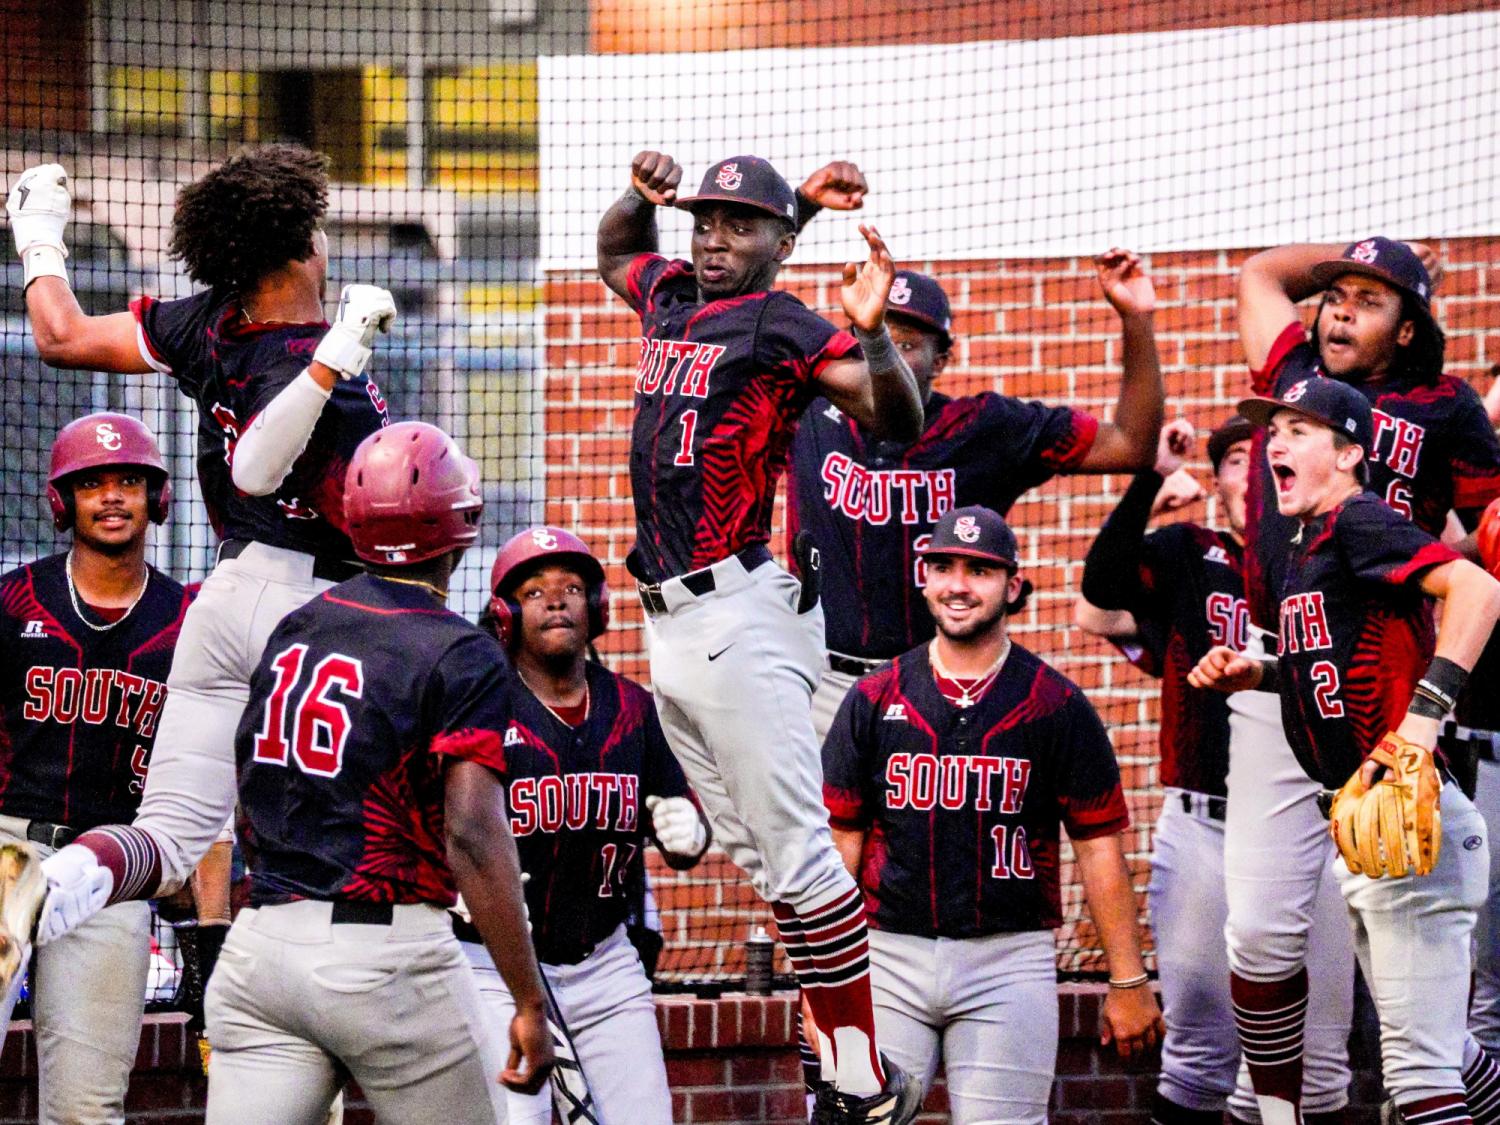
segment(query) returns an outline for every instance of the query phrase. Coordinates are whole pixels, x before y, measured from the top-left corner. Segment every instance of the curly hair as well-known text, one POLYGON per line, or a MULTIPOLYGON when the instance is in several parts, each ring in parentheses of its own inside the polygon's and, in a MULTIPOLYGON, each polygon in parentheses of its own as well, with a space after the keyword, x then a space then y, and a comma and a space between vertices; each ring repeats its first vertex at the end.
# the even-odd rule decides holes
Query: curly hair
POLYGON ((298 145, 279 143, 244 150, 181 189, 175 210, 169 253, 183 262, 194 282, 239 294, 248 293, 268 274, 291 261, 304 259, 310 254, 314 233, 326 213, 328 202, 328 157, 298 145))

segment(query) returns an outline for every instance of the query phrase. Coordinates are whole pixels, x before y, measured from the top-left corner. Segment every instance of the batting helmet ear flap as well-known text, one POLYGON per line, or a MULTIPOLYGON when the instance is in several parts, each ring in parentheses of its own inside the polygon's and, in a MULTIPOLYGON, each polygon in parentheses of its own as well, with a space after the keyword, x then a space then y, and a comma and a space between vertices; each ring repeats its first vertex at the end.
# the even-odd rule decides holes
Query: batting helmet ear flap
POLYGON ((154 473, 148 478, 147 505, 148 519, 157 524, 164 524, 169 515, 173 495, 170 480, 164 475, 158 477, 154 473))
POLYGON ((67 486, 65 492, 54 483, 47 484, 47 498, 56 530, 65 531, 72 527, 75 517, 71 485, 67 486))
POLYGON ((498 595, 493 595, 489 603, 489 618, 492 623, 496 636, 507 651, 513 651, 515 642, 519 641, 519 629, 521 618, 520 606, 511 599, 498 595))
POLYGON ((588 610, 588 623, 589 629, 588 638, 591 642, 607 631, 610 620, 610 597, 607 581, 602 578, 589 585, 587 602, 588 610))
MULTIPOLYGON (((73 526, 75 519, 74 501, 71 481, 66 478, 59 482, 48 482, 47 497, 55 528, 59 531, 66 531, 73 526)), ((171 481, 163 474, 149 471, 147 489, 147 513, 150 520, 157 524, 163 524, 169 516, 172 497, 171 481)))

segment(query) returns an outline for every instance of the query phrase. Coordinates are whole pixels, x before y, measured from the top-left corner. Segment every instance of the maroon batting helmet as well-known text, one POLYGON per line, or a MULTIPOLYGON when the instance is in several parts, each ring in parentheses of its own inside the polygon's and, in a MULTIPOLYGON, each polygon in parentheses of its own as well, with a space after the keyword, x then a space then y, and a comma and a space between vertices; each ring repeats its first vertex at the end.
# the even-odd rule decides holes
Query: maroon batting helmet
POLYGON ((345 476, 344 510, 348 533, 358 557, 371 563, 402 567, 429 560, 476 540, 483 505, 478 468, 443 430, 424 422, 402 422, 377 431, 360 442, 345 476))
POLYGON ((588 637, 591 641, 607 629, 609 618, 609 596, 603 567, 582 540, 568 531, 554 527, 542 526, 518 533, 502 546, 492 567, 490 584, 492 593, 490 608, 500 640, 509 649, 519 638, 520 606, 512 597, 515 588, 536 569, 548 563, 571 564, 577 568, 587 587, 588 637))
POLYGON ((121 413, 103 412, 88 415, 70 422, 58 434, 51 448, 47 495, 55 526, 59 531, 71 528, 75 517, 73 492, 63 481, 75 474, 92 469, 139 466, 147 477, 148 516, 155 523, 166 521, 171 501, 171 490, 167 471, 154 435, 140 419, 121 413))

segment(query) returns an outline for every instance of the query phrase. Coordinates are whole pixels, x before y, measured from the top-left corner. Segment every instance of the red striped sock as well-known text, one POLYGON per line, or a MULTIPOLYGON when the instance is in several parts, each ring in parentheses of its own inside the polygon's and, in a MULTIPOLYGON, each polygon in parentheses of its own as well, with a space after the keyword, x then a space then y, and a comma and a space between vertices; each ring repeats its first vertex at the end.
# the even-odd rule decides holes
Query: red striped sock
POLYGON ((1256 1095, 1289 1103, 1299 1122, 1303 1064, 1303 1037, 1308 999, 1307 974, 1305 968, 1285 980, 1268 982, 1252 981, 1231 973, 1231 993, 1237 1030, 1256 1095))
POLYGON ((1500 1125, 1500 1062, 1471 1037, 1466 1040, 1462 1080, 1465 1087, 1467 1103, 1475 1125, 1500 1125))
POLYGON ((1444 1094, 1398 1104, 1405 1125, 1472 1125, 1473 1120, 1463 1094, 1444 1094))

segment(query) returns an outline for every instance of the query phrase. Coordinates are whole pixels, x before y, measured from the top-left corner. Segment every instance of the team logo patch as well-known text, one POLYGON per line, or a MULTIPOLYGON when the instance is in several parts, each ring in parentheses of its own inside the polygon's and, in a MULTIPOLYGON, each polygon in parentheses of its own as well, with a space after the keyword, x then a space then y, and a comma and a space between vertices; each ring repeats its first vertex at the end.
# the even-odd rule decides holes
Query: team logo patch
POLYGON ((1205 561, 1227 565, 1230 561, 1226 552, 1222 546, 1216 545, 1212 545, 1208 550, 1203 557, 1205 561))
POLYGON ((1466 850, 1473 851, 1477 850, 1482 846, 1484 842, 1482 837, 1478 835, 1472 835, 1465 838, 1463 842, 1463 846, 1466 850))
POLYGON ((547 528, 532 529, 531 535, 534 545, 541 550, 554 550, 558 545, 558 541, 552 530, 547 528))
POLYGON ((743 174, 738 171, 737 162, 729 162, 720 167, 715 179, 716 185, 725 190, 734 191, 739 189, 743 181, 743 174))
POLYGON ((972 544, 980 538, 981 531, 974 516, 961 516, 954 523, 954 535, 963 542, 972 544))
POLYGON ((519 730, 514 726, 509 726, 506 730, 503 743, 503 747, 519 746, 523 744, 523 739, 519 730))
POLYGON ((904 722, 908 721, 904 704, 898 703, 890 705, 886 710, 883 716, 883 720, 898 721, 904 722))
POLYGON ((22 634, 22 638, 44 639, 46 636, 44 620, 38 619, 29 619, 26 624, 22 634))
POLYGON ((897 276, 892 285, 888 298, 890 303, 903 306, 910 303, 912 296, 912 291, 905 277, 897 276))
POLYGON ((118 451, 122 444, 122 436, 110 422, 101 422, 95 426, 96 438, 99 445, 111 452, 118 451))
POLYGON ((1295 403, 1306 395, 1308 388, 1308 380, 1304 379, 1293 385, 1282 397, 1282 401, 1288 403, 1295 403))
POLYGON ((1349 255, 1352 260, 1365 264, 1372 264, 1378 259, 1378 251, 1374 240, 1367 240, 1355 246, 1349 255))

